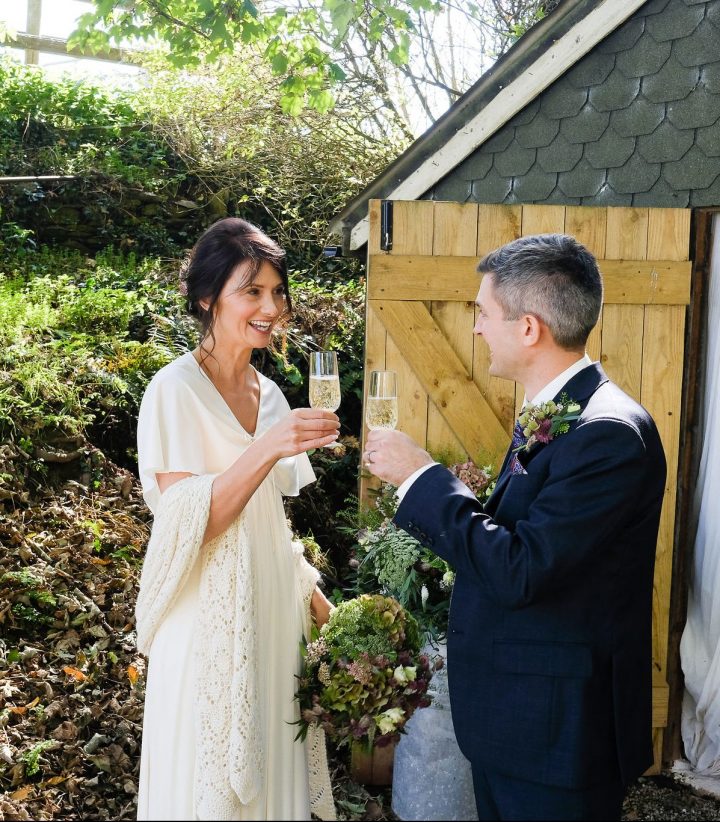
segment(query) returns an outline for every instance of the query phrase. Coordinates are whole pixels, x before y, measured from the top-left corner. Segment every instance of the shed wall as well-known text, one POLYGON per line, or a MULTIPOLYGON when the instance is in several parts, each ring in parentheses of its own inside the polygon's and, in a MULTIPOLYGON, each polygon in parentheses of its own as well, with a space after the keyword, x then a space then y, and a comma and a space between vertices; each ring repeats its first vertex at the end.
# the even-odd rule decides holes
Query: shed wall
POLYGON ((651 0, 423 196, 427 199, 462 202, 657 207, 691 207, 720 205, 720 0, 651 0))

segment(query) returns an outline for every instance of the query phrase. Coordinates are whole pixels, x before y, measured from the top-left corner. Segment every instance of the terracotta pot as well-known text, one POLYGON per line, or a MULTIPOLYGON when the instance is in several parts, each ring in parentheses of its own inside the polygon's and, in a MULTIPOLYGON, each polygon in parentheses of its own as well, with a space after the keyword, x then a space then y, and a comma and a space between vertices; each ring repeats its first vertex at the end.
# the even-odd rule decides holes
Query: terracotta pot
POLYGON ((387 786, 392 784, 394 758, 397 740, 381 747, 373 746, 369 749, 365 740, 351 743, 350 775, 353 780, 363 785, 387 786))

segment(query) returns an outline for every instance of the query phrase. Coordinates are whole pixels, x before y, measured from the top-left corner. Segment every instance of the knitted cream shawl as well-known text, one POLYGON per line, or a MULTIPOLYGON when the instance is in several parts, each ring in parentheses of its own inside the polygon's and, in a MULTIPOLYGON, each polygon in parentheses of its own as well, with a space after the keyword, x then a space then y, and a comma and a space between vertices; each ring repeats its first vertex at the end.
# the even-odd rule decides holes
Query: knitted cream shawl
MULTIPOLYGON (((260 723, 254 720, 263 710, 258 684, 253 573, 248 536, 242 514, 227 530, 203 548, 199 611, 195 642, 198 675, 196 689, 197 758, 195 772, 196 818, 222 820, 236 819, 238 804, 248 804, 261 792, 265 746, 260 723), (235 604, 234 612, 228 607, 229 623, 219 626, 213 622, 213 609, 202 604, 217 601, 235 604)), ((138 650, 148 655, 155 633, 188 578, 200 551, 210 509, 213 475, 192 476, 174 484, 163 493, 157 510, 142 572, 136 610, 138 650)), ((311 810, 323 820, 336 819, 327 765, 324 733, 311 728, 307 738, 311 810)), ((319 573, 304 560, 302 543, 293 543, 297 578, 303 600, 309 637, 310 601, 319 573)))

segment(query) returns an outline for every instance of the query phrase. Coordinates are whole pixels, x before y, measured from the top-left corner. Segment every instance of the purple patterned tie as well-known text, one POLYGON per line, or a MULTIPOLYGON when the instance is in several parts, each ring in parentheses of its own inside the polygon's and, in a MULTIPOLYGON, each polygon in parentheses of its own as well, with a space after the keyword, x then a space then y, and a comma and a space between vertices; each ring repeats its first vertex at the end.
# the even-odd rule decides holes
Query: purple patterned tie
POLYGON ((522 427, 518 419, 515 425, 512 436, 511 448, 512 454, 508 466, 510 473, 515 474, 522 473, 526 473, 518 458, 518 454, 517 449, 526 444, 528 438, 524 435, 522 427))

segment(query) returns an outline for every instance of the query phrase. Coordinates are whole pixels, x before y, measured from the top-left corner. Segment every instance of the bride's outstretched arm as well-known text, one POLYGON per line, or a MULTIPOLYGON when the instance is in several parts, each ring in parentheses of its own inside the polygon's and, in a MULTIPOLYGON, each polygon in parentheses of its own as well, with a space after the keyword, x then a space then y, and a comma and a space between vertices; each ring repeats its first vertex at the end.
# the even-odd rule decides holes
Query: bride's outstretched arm
MULTIPOLYGON (((249 445, 240 457, 227 469, 218 475, 213 483, 211 506, 203 543, 207 544, 226 530, 242 511, 251 497, 279 459, 296 455, 333 442, 337 437, 340 422, 334 413, 318 409, 303 408, 292 411, 249 445)), ((158 486, 162 492, 176 482, 191 474, 181 472, 157 474, 158 486)))

